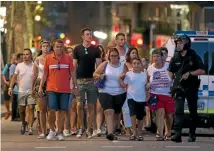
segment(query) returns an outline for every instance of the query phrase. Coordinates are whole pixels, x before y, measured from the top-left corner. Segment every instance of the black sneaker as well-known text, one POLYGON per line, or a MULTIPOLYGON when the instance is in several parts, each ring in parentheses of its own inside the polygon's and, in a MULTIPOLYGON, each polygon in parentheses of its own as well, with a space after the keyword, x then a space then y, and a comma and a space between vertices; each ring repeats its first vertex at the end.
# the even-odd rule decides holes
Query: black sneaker
POLYGON ((115 135, 122 135, 122 133, 121 129, 116 129, 115 131, 115 135))
POLYGON ((107 139, 111 141, 116 140, 117 140, 117 137, 113 135, 115 134, 111 134, 111 133, 107 135, 106 138, 107 139))
POLYGON ((176 132, 175 135, 174 134, 171 138, 171 141, 179 143, 183 142, 182 141, 181 136, 181 132, 176 132))
POLYGON ((196 140, 196 134, 189 134, 189 137, 188 142, 195 142, 196 140))

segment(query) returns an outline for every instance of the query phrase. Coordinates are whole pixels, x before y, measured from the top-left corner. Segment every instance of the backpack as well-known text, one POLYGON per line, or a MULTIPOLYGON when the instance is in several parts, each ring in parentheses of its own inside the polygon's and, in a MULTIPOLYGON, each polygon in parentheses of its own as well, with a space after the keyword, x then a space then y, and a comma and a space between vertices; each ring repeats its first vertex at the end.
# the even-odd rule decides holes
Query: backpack
POLYGON ((8 82, 10 77, 9 76, 10 70, 10 66, 13 65, 9 63, 8 65, 7 63, 7 68, 8 66, 7 71, 7 72, 5 76, 5 77, 8 82))

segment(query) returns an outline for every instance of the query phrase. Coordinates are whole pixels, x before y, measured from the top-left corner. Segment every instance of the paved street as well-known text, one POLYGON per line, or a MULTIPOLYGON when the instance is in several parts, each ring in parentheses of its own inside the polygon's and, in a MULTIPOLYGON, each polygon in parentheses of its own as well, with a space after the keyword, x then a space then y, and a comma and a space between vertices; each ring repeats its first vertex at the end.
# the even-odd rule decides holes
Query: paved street
MULTIPOLYGON (((12 150, 19 151, 45 151, 49 150, 68 151, 72 150, 75 151, 85 151, 83 150, 92 151, 101 151, 99 150, 106 151, 113 150, 134 151, 132 150, 139 151, 145 150, 158 151, 162 151, 160 150, 169 151, 179 150, 186 151, 213 151, 214 145, 214 137, 210 135, 205 137, 198 137, 197 142, 193 143, 187 143, 187 137, 183 137, 183 143, 173 143, 169 141, 159 142, 155 141, 155 135, 150 133, 145 132, 145 141, 141 142, 135 141, 129 141, 127 137, 122 137, 117 141, 112 142, 108 141, 103 137, 90 139, 83 138, 79 139, 75 137, 70 137, 66 138, 66 141, 56 141, 38 140, 36 135, 30 136, 26 134, 26 135, 21 136, 19 133, 20 126, 20 122, 14 122, 1 120, 1 147, 2 151, 14 151, 12 150)), ((200 129, 199 128, 198 133, 214 134, 214 130, 200 129)))

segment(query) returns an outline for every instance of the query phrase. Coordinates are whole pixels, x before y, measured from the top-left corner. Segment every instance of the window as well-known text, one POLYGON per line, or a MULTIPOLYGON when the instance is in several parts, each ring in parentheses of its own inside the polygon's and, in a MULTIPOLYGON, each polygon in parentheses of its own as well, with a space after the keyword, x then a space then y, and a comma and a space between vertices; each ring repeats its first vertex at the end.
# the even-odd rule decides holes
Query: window
POLYGON ((214 62, 213 64, 214 60, 214 42, 210 43, 206 42, 193 42, 192 45, 192 50, 193 48, 196 52, 201 58, 205 66, 205 71, 206 75, 214 75, 214 62))

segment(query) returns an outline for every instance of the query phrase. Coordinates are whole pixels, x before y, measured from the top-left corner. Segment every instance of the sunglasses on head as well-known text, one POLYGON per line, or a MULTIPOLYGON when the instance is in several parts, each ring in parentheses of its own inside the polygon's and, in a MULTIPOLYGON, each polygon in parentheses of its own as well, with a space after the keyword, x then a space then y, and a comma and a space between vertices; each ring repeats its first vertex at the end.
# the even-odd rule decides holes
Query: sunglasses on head
POLYGON ((60 70, 60 62, 58 62, 57 67, 58 65, 58 70, 60 70))
POLYGON ((88 53, 88 51, 86 47, 85 49, 85 55, 89 54, 88 53))

